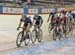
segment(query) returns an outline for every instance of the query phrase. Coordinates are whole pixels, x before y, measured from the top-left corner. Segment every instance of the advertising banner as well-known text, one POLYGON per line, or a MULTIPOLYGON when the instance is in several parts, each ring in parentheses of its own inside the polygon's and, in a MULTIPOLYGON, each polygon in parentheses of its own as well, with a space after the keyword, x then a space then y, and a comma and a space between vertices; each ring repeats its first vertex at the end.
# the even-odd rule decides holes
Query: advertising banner
POLYGON ((3 13, 3 7, 0 7, 0 13, 3 13))
POLYGON ((44 8, 43 10, 42 8, 42 13, 50 13, 53 9, 48 8, 44 8))
POLYGON ((38 13, 38 9, 28 9, 28 13, 31 14, 33 14, 38 13))
POLYGON ((7 7, 3 7, 3 13, 7 13, 14 14, 22 14, 23 13, 23 9, 21 8, 13 8, 7 7))

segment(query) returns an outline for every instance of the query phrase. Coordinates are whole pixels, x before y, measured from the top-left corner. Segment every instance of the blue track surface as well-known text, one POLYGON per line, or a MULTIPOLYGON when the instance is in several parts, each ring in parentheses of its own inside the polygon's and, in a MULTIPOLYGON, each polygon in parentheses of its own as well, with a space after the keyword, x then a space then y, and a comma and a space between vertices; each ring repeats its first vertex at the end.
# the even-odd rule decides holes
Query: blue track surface
MULTIPOLYGON (((51 52, 55 52, 57 50, 55 49, 60 49, 66 46, 75 46, 75 39, 73 38, 66 38, 66 39, 59 41, 60 40, 54 41, 50 42, 52 41, 46 43, 42 43, 32 47, 22 50, 21 50, 14 52, 6 54, 7 55, 40 55, 42 53, 51 52)), ((73 49, 72 52, 75 51, 75 49, 73 49)))

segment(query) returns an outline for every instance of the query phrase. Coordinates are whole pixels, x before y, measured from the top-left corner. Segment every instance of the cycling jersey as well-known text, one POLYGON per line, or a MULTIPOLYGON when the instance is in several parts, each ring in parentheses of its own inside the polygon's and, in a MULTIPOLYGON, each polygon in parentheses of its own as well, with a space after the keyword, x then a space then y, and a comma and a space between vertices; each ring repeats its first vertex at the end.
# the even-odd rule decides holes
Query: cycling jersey
POLYGON ((20 21, 24 22, 24 25, 27 26, 29 22, 31 25, 32 23, 32 22, 30 18, 28 16, 25 20, 21 19, 20 21))
POLYGON ((52 14, 51 21, 52 22, 54 17, 56 13, 51 12, 49 16, 49 18, 52 14))
POLYGON ((72 13, 73 18, 75 18, 75 13, 72 13))
POLYGON ((67 17, 70 19, 73 19, 73 15, 71 13, 67 13, 67 17))
POLYGON ((68 20, 66 15, 62 13, 61 12, 61 16, 60 17, 62 22, 66 24, 68 20))
POLYGON ((41 16, 37 16, 39 17, 35 17, 32 19, 36 20, 35 24, 38 25, 40 24, 40 20, 42 25, 43 21, 43 20, 41 16))
POLYGON ((54 18, 56 24, 60 24, 61 20, 59 16, 54 18))

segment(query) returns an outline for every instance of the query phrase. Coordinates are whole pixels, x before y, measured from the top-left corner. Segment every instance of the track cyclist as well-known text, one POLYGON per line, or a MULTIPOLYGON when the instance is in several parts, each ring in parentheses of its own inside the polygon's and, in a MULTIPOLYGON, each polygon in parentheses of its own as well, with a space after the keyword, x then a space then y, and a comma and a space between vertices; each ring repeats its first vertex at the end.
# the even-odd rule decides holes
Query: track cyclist
POLYGON ((51 27, 49 31, 49 32, 52 31, 52 30, 54 26, 54 21, 53 23, 54 17, 57 12, 56 10, 53 10, 49 15, 47 22, 49 22, 50 20, 51 27))
MULTIPOLYGON (((30 15, 28 18, 26 14, 23 14, 21 19, 20 20, 20 21, 19 25, 17 29, 18 31, 21 26, 23 21, 24 22, 23 29, 22 37, 24 37, 24 31, 26 31, 26 33, 29 32, 31 27, 32 27, 32 23, 30 15)), ((23 41, 21 38, 21 43, 23 41)))
POLYGON ((39 14, 35 14, 33 18, 33 24, 36 28, 36 25, 40 31, 42 29, 40 29, 43 23, 43 19, 42 18, 39 14))
POLYGON ((72 29, 73 24, 74 26, 74 18, 72 14, 72 11, 70 9, 67 13, 67 17, 69 22, 69 33, 72 29))
POLYGON ((68 19, 66 15, 66 11, 65 10, 61 10, 61 12, 59 13, 61 13, 60 17, 62 20, 62 29, 65 36, 66 37, 68 30, 68 19))

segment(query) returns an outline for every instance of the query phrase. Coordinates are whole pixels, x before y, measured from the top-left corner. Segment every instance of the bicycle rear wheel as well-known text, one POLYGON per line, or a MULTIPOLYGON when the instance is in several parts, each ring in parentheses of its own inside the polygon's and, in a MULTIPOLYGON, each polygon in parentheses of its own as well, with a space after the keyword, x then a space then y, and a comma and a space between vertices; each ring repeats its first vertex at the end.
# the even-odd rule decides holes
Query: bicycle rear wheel
POLYGON ((19 33, 17 37, 16 42, 17 47, 20 47, 22 42, 21 43, 22 35, 22 31, 20 32, 19 33))

